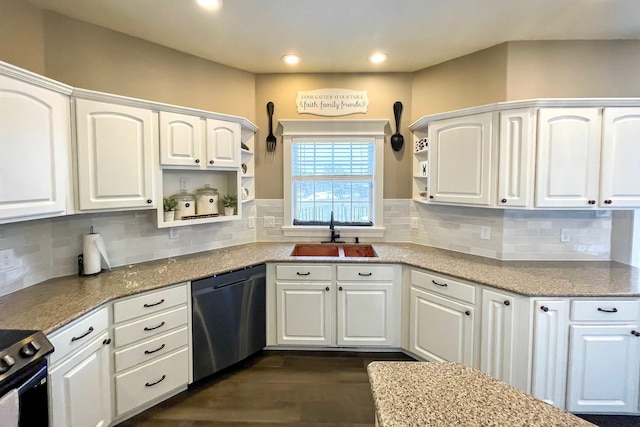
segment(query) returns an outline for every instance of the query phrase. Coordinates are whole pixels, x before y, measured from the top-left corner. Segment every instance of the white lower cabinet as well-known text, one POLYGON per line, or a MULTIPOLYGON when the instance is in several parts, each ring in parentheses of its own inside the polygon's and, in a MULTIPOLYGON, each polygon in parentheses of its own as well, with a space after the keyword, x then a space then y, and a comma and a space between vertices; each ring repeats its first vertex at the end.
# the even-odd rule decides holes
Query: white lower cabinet
POLYGON ((401 288, 393 284, 400 275, 399 266, 363 265, 290 264, 292 265, 275 265, 275 343, 279 345, 332 346, 394 346, 399 336, 399 298, 395 295, 401 288))
POLYGON ((113 375, 115 398, 115 421, 121 421, 185 389, 188 383, 191 366, 189 355, 189 289, 187 283, 119 300, 113 303, 114 366, 113 375))
POLYGON ((515 322, 514 297, 504 293, 483 289, 482 294, 481 349, 481 371, 512 386, 515 380, 514 371, 516 369, 514 356, 515 352, 514 326, 515 322))
POLYGON ((533 302, 534 311, 533 315, 534 331, 532 346, 533 354, 531 395, 562 409, 577 413, 622 413, 637 414, 639 410, 640 366, 640 301, 635 299, 613 299, 601 300, 592 298, 537 300, 533 302))
POLYGON ((443 362, 457 362, 472 366, 474 362, 474 308, 455 301, 437 296, 416 287, 411 287, 410 305, 410 334, 409 341, 410 351, 430 361, 443 362))
POLYGON ((393 316, 397 314, 393 309, 393 284, 369 282, 351 284, 338 282, 337 305, 337 328, 338 332, 337 341, 338 346, 349 346, 378 345, 382 346, 391 345, 393 336, 390 329, 393 324, 393 316))
POLYGON ((331 326, 331 304, 332 298, 331 283, 300 283, 277 283, 277 344, 290 345, 330 345, 332 341, 331 326))
POLYGON ((568 301, 563 300, 535 301, 534 308, 534 335, 532 381, 531 394, 540 399, 559 408, 564 409, 565 405, 567 366, 568 332, 568 301))
POLYGON ((188 372, 189 360, 188 349, 185 345, 181 350, 152 361, 115 376, 116 407, 118 416, 125 414, 176 389, 186 385, 188 381, 188 372))
POLYGON ((570 348, 567 402, 567 410, 578 413, 601 412, 636 412, 638 408, 639 365, 640 361, 639 348, 639 338, 633 335, 632 331, 637 329, 637 325, 629 326, 599 326, 571 325, 570 330, 570 348))
POLYGON ((106 320, 107 309, 103 308, 76 321, 53 334, 49 338, 55 348, 65 354, 58 356, 49 368, 49 386, 52 427, 107 427, 112 419, 112 415, 109 337, 106 320), (66 345, 73 342, 73 347, 66 345))

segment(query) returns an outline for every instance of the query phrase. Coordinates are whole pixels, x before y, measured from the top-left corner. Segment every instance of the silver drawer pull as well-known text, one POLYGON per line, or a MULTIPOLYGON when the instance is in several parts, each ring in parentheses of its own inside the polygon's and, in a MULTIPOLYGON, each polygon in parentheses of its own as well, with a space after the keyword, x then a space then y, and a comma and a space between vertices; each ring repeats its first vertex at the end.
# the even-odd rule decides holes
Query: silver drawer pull
POLYGON ((147 354, 152 354, 157 352, 165 348, 165 344, 162 344, 160 347, 154 350, 145 350, 144 353, 147 354))
POLYGON ((601 312, 611 313, 615 313, 618 312, 617 308, 607 309, 602 308, 598 307, 597 310, 601 312))
POLYGON ((85 333, 77 337, 75 337, 75 336, 71 338, 71 342, 75 342, 76 341, 84 338, 90 334, 94 331, 94 329, 93 327, 89 327, 88 331, 85 333))
POLYGON ((165 321, 162 321, 158 326, 152 327, 144 327, 144 331, 151 331, 159 328, 165 325, 165 321))
POLYGON ((166 377, 166 375, 162 375, 162 376, 158 381, 151 383, 145 383, 146 388, 147 387, 151 387, 158 384, 163 381, 166 377))
POLYGON ((358 274, 359 276, 363 276, 367 277, 372 275, 372 273, 371 272, 365 273, 363 273, 359 272, 358 274))
POLYGON ((445 283, 439 283, 434 280, 432 280, 432 283, 438 286, 445 287, 449 286, 445 283))
POLYGON ((165 302, 165 299, 161 299, 159 302, 151 304, 146 304, 145 302, 144 307, 146 308, 153 307, 161 304, 165 302))
POLYGON ((299 276, 309 276, 310 274, 310 272, 303 273, 299 272, 297 272, 295 273, 299 276))

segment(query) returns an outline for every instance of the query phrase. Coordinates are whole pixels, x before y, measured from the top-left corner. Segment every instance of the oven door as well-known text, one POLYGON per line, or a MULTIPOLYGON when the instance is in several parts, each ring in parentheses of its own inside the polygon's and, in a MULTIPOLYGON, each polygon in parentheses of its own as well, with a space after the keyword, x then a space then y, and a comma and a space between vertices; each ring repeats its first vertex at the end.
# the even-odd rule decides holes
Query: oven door
POLYGON ((0 398, 13 389, 18 389, 20 414, 19 421, 19 427, 49 427, 47 372, 47 363, 44 359, 43 361, 29 367, 13 377, 6 379, 0 386, 0 398))

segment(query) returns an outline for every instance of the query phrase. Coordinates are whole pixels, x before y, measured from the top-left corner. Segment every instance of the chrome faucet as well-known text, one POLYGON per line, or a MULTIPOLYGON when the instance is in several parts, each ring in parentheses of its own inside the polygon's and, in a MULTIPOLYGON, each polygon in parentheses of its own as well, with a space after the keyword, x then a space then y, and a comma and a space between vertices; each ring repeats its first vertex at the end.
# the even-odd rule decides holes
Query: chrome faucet
POLYGON ((339 231, 335 229, 334 220, 334 213, 335 212, 331 211, 330 221, 329 228, 331 232, 331 240, 329 241, 324 241, 321 243, 344 243, 346 242, 342 241, 335 240, 340 238, 340 233, 339 231))

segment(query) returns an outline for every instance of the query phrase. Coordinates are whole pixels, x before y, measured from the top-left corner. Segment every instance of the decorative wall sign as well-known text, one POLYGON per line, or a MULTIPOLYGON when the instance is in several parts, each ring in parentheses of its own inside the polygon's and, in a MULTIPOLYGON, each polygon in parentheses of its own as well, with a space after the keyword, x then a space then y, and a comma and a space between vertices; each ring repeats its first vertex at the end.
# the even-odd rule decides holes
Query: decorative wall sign
POLYGON ((368 103, 369 103, 368 96, 366 91, 356 91, 347 89, 331 88, 326 88, 310 91, 298 91, 297 101, 297 112, 300 114, 310 114, 324 116, 338 116, 361 113, 367 113, 368 103))

